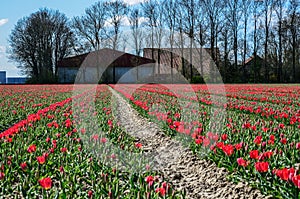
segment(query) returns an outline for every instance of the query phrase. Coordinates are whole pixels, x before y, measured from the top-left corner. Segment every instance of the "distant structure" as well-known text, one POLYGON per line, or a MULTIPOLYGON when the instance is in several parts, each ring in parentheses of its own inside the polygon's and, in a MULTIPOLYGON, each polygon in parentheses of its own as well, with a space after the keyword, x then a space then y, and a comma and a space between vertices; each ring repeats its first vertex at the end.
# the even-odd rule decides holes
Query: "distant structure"
POLYGON ((27 80, 27 78, 25 77, 6 77, 6 71, 0 71, 0 84, 25 84, 27 80))
POLYGON ((106 48, 100 50, 92 52, 63 59, 58 62, 58 79, 59 83, 74 83, 76 77, 77 83, 94 83, 98 82, 105 83, 132 83, 141 82, 145 81, 153 76, 153 68, 155 61, 151 59, 146 58, 123 52, 106 48))
MULTIPOLYGON (((150 83, 165 83, 176 82, 177 79, 181 81, 183 76, 191 80, 190 74, 191 74, 189 61, 191 51, 194 58, 192 63, 193 77, 200 75, 199 71, 204 74, 209 74, 211 71, 211 66, 212 62, 210 49, 200 48, 193 48, 192 51, 188 48, 181 49, 177 48, 172 49, 166 48, 144 48, 143 53, 143 57, 115 50, 104 48, 104 49, 62 59, 57 63, 58 69, 58 83, 74 83, 76 78, 77 83, 94 83, 98 82, 103 83, 141 83, 145 82, 150 83)), ((218 61, 219 53, 217 48, 215 54, 218 61)))
POLYGON ((27 78, 23 77, 7 77, 7 82, 5 83, 10 84, 25 84, 27 80, 27 78))
POLYGON ((6 71, 0 71, 0 84, 6 84, 6 71))
POLYGON ((211 55, 212 53, 210 48, 172 48, 174 49, 168 48, 144 48, 143 53, 144 58, 154 59, 156 61, 157 65, 155 73, 162 78, 166 79, 166 78, 170 79, 171 75, 175 75, 173 79, 176 78, 176 73, 183 76, 188 79, 192 79, 191 74, 195 77, 196 76, 200 76, 199 72, 204 74, 201 75, 209 74, 212 69, 211 64, 213 63, 217 65, 220 61, 220 57, 219 48, 215 49, 215 60, 212 59, 211 55), (192 74, 190 69, 191 69, 190 64, 192 64, 192 74), (191 58, 192 63, 190 63, 190 59, 192 56, 192 60, 191 58))
MULTIPOLYGON (((246 71, 240 71, 245 73, 245 77, 248 77, 247 81, 253 82, 256 83, 258 82, 258 80, 262 79, 263 75, 265 72, 263 65, 264 65, 264 59, 257 55, 252 55, 247 59, 245 60, 244 65, 245 68, 243 69, 246 71)), ((241 69, 242 70, 243 70, 242 66, 241 69)))

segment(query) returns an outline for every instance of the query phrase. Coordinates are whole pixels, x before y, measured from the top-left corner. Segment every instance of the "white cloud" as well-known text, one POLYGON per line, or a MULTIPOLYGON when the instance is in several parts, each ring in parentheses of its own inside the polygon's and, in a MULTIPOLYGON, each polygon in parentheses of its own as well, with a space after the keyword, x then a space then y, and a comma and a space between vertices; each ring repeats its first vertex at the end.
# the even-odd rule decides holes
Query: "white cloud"
POLYGON ((6 49, 5 46, 0 46, 0 57, 1 59, 5 57, 5 53, 6 49))
MULTIPOLYGON (((123 16, 121 20, 121 25, 124 26, 130 26, 129 17, 127 16, 123 16)), ((112 21, 111 19, 110 19, 106 21, 104 26, 107 27, 111 28, 112 26, 113 28, 112 21)), ((147 22, 147 19, 144 17, 140 17, 139 19, 139 23, 142 24, 143 22, 147 22)))
POLYGON ((106 20, 104 26, 107 27, 114 27, 112 25, 112 21, 113 20, 110 19, 106 20))
POLYGON ((133 5, 138 4, 144 2, 144 0, 125 0, 123 1, 129 5, 133 5))
POLYGON ((0 58, 4 58, 5 56, 6 51, 6 47, 4 46, 0 46, 0 58))
POLYGON ((8 19, 0 19, 0 26, 1 26, 7 23, 8 21, 8 19))
MULTIPOLYGON (((130 26, 129 18, 130 17, 126 16, 122 19, 122 25, 125 26, 130 26)), ((139 17, 139 23, 142 24, 143 22, 147 22, 147 19, 144 17, 139 17)))
POLYGON ((0 46, 0 53, 5 53, 6 51, 6 47, 4 46, 0 46))

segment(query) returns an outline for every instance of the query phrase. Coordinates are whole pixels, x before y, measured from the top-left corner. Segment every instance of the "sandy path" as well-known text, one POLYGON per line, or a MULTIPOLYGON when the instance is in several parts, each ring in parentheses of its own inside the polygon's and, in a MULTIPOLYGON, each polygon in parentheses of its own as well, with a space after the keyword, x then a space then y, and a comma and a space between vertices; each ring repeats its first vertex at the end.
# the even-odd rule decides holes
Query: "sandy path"
POLYGON ((137 111, 132 108, 127 101, 123 98, 114 90, 110 88, 113 94, 113 100, 116 106, 117 114, 116 112, 117 118, 120 123, 130 135, 134 137, 143 144, 143 149, 146 153, 151 154, 155 163, 155 169, 162 173, 173 185, 178 190, 186 189, 188 199, 189 198, 217 198, 219 199, 224 198, 248 199, 271 198, 262 195, 259 190, 252 188, 245 183, 241 182, 237 184, 230 182, 226 179, 226 175, 228 174, 224 168, 219 168, 212 162, 205 160, 201 160, 187 148, 183 147, 181 143, 166 136, 156 124, 140 116, 137 111))

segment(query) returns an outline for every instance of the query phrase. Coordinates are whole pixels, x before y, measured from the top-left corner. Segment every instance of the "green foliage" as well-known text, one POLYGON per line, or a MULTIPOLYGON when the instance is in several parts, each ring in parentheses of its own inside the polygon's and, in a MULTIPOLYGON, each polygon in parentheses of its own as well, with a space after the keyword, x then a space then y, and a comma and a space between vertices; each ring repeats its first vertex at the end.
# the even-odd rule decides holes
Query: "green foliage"
POLYGON ((199 83, 205 83, 203 77, 199 75, 200 76, 194 76, 191 81, 191 83, 196 83, 194 84, 199 83))

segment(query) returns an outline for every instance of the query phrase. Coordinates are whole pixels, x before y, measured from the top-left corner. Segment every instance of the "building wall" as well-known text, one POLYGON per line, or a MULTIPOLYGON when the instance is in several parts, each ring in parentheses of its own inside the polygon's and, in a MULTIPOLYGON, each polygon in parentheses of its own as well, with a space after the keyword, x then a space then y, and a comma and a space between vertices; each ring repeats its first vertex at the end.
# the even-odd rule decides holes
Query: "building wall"
MULTIPOLYGON (((59 83, 74 83, 76 78, 76 83, 98 83, 101 79, 101 82, 106 83, 114 83, 113 74, 113 67, 109 67, 103 72, 104 68, 99 67, 99 73, 103 75, 101 77, 97 77, 97 68, 92 66, 88 67, 82 67, 79 69, 75 67, 58 67, 58 73, 59 83)), ((137 67, 127 66, 129 67, 117 66, 115 68, 115 83, 119 82, 120 83, 133 83, 142 82, 146 79, 151 78, 153 71, 153 64, 145 64, 137 67)))
POLYGON ((19 77, 8 77, 7 80, 7 84, 24 84, 26 82, 27 78, 19 77))
POLYGON ((147 65, 149 66, 145 65, 136 67, 120 67, 116 68, 116 82, 121 83, 136 83, 143 82, 152 76, 153 68, 152 69, 152 64, 147 65))
POLYGON ((0 71, 0 84, 6 84, 6 71, 0 71))
POLYGON ((78 70, 78 68, 74 67, 58 67, 58 82, 61 83, 73 83, 75 80, 78 70))
MULTIPOLYGON (((179 73, 183 74, 183 69, 186 76, 188 77, 190 73, 189 60, 192 52, 192 64, 194 68, 193 71, 197 70, 198 71, 203 71, 203 75, 207 75, 211 72, 211 64, 213 60, 210 55, 210 50, 203 48, 193 48, 192 51, 188 48, 181 49, 177 48, 172 49, 166 48, 159 49, 155 48, 144 48, 143 52, 143 56, 147 58, 152 59, 152 50, 153 52, 153 59, 158 63, 155 69, 155 74, 159 74, 166 75, 171 74, 171 67, 173 68, 172 74, 179 73), (184 59, 184 68, 182 62, 182 55, 184 59), (160 57, 160 61, 158 61, 158 53, 160 57), (173 63, 172 67, 171 64, 171 59, 173 63)), ((217 57, 219 57, 219 52, 217 48, 217 57)))

